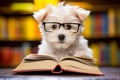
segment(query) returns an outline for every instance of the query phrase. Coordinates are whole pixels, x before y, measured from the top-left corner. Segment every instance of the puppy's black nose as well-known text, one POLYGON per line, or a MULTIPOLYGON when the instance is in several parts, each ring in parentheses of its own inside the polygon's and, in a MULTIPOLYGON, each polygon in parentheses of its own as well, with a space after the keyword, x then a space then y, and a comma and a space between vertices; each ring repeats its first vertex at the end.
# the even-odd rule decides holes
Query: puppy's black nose
POLYGON ((58 36, 59 40, 63 41, 65 39, 65 35, 61 34, 59 35, 58 36))

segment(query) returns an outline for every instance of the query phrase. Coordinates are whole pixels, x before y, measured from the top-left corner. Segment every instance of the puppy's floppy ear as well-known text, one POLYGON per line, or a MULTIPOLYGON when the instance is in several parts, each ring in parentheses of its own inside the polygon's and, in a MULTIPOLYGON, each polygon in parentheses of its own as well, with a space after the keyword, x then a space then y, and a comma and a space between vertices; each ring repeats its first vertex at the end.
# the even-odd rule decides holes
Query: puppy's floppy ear
POLYGON ((34 12, 33 17, 39 22, 40 22, 46 17, 44 16, 48 16, 47 15, 52 9, 52 5, 46 5, 48 6, 44 9, 40 9, 38 12, 34 12))
POLYGON ((46 9, 42 9, 37 12, 34 12, 33 16, 38 22, 43 20, 43 19, 47 14, 47 10, 46 9))
POLYGON ((78 8, 76 9, 75 10, 75 14, 79 17, 82 22, 85 20, 90 13, 90 11, 88 10, 86 10, 82 8, 78 8))

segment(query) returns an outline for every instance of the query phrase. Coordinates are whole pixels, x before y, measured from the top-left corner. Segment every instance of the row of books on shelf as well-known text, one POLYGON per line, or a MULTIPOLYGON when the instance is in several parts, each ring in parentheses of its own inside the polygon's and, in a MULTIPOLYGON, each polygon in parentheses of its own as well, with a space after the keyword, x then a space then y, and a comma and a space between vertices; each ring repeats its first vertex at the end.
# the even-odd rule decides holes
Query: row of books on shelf
POLYGON ((108 11, 100 12, 95 12, 90 14, 90 15, 86 20, 84 24, 85 24, 84 34, 83 32, 83 34, 87 37, 95 36, 99 36, 100 38, 100 36, 104 37, 108 36, 111 37, 120 36, 120 9, 108 9, 108 11))
MULTIPOLYGON (((2 16, 1 14, 0 19, 0 40, 40 40, 41 38, 41 34, 39 30, 38 23, 33 19, 32 15, 26 16, 8 16, 10 17, 2 16)), ((120 9, 109 9, 108 11, 102 12, 95 12, 91 13, 89 17, 86 19, 84 25, 85 23, 85 28, 83 33, 85 36, 86 37, 97 36, 102 37, 107 36, 111 37, 120 36, 120 9)))
POLYGON ((113 41, 109 43, 100 42, 98 43, 94 43, 89 46, 92 48, 92 49, 94 53, 94 57, 97 59, 97 64, 103 66, 120 66, 120 48, 118 43, 114 41, 113 41))
POLYGON ((17 40, 40 40, 41 38, 41 34, 39 30, 39 28, 37 22, 36 23, 32 16, 12 16, 8 17, 4 16, 0 16, 0 40, 8 40, 12 41, 17 40))
MULTIPOLYGON (((120 66, 120 46, 116 43, 118 42, 113 41, 109 43, 100 42, 102 43, 92 43, 90 46, 90 47, 93 51, 94 53, 94 57, 95 57, 97 61, 97 65, 104 66, 120 66)), ((16 67, 22 60, 25 56, 31 53, 37 53, 37 48, 36 48, 37 46, 33 49, 29 43, 25 43, 20 47, 0 47, 0 67, 16 67)))
POLYGON ((18 47, 9 47, 11 46, 0 47, 0 67, 15 67, 21 62, 24 57, 30 53, 31 53, 31 45, 28 43, 23 43, 22 46, 18 47))

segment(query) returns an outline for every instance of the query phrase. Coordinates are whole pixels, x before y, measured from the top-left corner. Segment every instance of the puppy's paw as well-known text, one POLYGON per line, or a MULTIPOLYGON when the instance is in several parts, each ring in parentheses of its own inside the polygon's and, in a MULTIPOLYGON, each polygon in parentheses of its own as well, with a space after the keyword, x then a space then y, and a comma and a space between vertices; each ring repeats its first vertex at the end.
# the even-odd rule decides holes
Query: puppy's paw
POLYGON ((79 57, 87 59, 93 59, 93 56, 90 54, 85 52, 85 51, 81 51, 74 54, 75 57, 79 57))

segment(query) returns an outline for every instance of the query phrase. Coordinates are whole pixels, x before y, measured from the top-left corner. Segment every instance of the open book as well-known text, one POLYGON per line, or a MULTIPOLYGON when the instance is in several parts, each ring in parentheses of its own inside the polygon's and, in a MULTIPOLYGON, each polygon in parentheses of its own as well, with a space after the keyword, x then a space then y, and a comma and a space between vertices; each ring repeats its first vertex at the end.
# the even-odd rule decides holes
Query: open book
POLYGON ((17 73, 32 72, 51 71, 49 72, 56 73, 63 73, 67 71, 68 72, 78 73, 85 74, 103 75, 103 74, 95 64, 94 60, 90 59, 88 59, 77 57, 69 56, 64 58, 60 60, 56 60, 56 59, 50 56, 44 55, 33 54, 29 54, 29 55, 24 58, 24 59, 19 66, 15 68, 12 72, 17 73))

